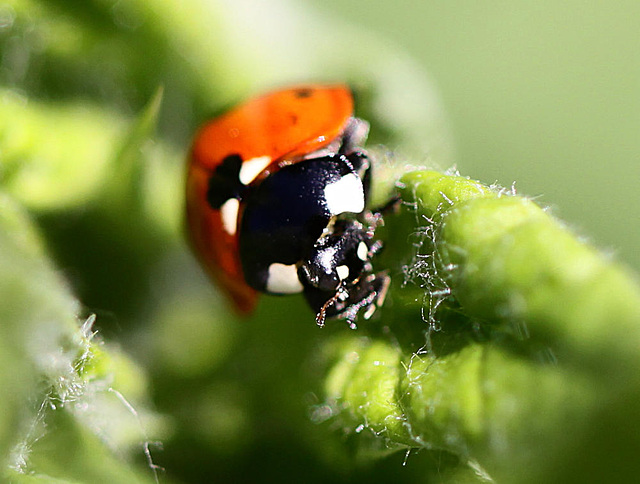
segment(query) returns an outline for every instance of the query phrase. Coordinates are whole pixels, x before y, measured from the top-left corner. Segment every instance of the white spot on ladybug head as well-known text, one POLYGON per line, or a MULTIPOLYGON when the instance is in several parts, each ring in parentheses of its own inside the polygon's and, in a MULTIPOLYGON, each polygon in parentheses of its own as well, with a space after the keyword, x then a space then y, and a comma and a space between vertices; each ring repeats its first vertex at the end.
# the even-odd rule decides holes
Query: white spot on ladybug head
POLYGON ((346 212, 359 213, 363 211, 365 203, 364 196, 364 190, 362 180, 356 174, 351 173, 344 176, 337 181, 326 186, 324 190, 324 193, 328 209, 332 215, 338 215, 346 212))
POLYGON ((368 255, 369 251, 368 247, 365 242, 360 242, 357 249, 357 255, 360 260, 365 261, 367 260, 368 255))
POLYGON ((348 278, 349 276, 349 271, 350 273, 348 266, 344 265, 336 267, 336 272, 340 280, 344 280, 348 278))
POLYGON ((239 174, 239 178, 242 184, 247 185, 253 182, 258 175, 272 162, 271 157, 267 156, 261 156, 244 161, 241 166, 239 174))
POLYGON ((297 271, 297 267, 295 264, 289 265, 278 263, 274 263, 269 266, 266 287, 267 292, 275 294, 291 294, 298 293, 303 291, 303 287, 298 277, 297 271))
POLYGON ((239 209, 239 200, 235 198, 229 198, 220 208, 220 210, 223 227, 226 232, 231 235, 235 235, 237 228, 237 224, 239 209))

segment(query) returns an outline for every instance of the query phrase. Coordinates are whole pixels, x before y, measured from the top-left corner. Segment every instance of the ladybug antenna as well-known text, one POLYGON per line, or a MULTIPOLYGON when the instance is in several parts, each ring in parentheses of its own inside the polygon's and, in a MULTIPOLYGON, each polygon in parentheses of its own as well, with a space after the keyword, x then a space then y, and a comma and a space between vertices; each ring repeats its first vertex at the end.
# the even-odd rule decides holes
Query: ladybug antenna
POLYGON ((319 327, 323 328, 325 323, 326 317, 326 313, 329 307, 342 297, 346 292, 344 280, 337 289, 335 294, 324 303, 318 312, 316 316, 316 323, 319 327))

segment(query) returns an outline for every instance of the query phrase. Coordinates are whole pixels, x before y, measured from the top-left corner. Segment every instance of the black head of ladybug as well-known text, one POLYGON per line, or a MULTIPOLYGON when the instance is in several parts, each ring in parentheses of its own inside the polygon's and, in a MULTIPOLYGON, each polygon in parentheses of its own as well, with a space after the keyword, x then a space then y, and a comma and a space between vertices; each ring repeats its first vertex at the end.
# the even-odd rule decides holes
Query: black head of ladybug
MULTIPOLYGON (((321 237, 314 246, 309 258, 300 265, 298 275, 304 286, 304 294, 309 304, 317 312, 316 323, 322 327, 326 318, 340 317, 347 320, 352 328, 360 308, 365 310, 364 316, 367 320, 373 313, 376 307, 383 302, 389 282, 389 278, 386 273, 373 274, 371 258, 382 246, 381 242, 372 242, 373 225, 366 228, 359 222, 354 220, 339 220, 332 228, 331 232, 321 237)), ((380 217, 373 217, 374 223, 379 223, 380 217)))
POLYGON ((376 225, 382 218, 371 216, 365 209, 369 193, 370 165, 367 155, 361 150, 345 154, 340 152, 308 158, 296 163, 284 166, 271 174, 255 186, 251 186, 243 199, 244 208, 239 230, 239 252, 246 281, 252 287, 260 291, 273 294, 289 294, 303 292, 311 307, 316 311, 318 324, 323 325, 326 317, 345 318, 352 326, 360 309, 364 309, 364 316, 368 318, 383 301, 389 279, 385 273, 373 274, 371 258, 382 245, 372 240, 376 225), (377 222, 366 224, 358 218, 377 222))

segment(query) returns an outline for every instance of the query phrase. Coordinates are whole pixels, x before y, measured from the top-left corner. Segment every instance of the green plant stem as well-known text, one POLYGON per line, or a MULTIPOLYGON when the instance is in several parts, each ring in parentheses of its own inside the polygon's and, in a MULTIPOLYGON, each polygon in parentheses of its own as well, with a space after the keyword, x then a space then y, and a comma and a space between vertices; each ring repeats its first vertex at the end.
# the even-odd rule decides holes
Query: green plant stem
POLYGON ((466 178, 446 176, 433 172, 413 172, 403 178, 406 187, 400 191, 405 199, 416 204, 418 215, 437 220, 438 226, 435 248, 440 267, 440 272, 467 315, 489 321, 516 325, 535 342, 549 346, 563 363, 573 363, 590 371, 599 371, 609 378, 612 374, 626 381, 630 374, 620 370, 640 367, 640 290, 636 280, 623 268, 576 237, 559 222, 530 200, 521 197, 501 196, 466 178))
MULTIPOLYGON (((458 320, 468 324, 468 339, 456 349, 440 353, 428 343, 418 354, 382 338, 348 337, 333 344, 334 363, 324 388, 347 430, 365 428, 386 438, 389 444, 411 448, 444 449, 480 465, 501 482, 561 482, 562 471, 575 456, 602 461, 603 447, 620 429, 594 426, 594 422, 613 417, 636 430, 640 424, 632 404, 620 405, 621 395, 638 391, 640 296, 636 283, 627 272, 572 235, 565 227, 532 202, 461 177, 420 170, 403 176, 400 193, 408 208, 391 230, 395 239, 402 239, 399 230, 404 225, 404 240, 416 229, 405 226, 411 218, 426 228, 421 248, 428 247, 438 275, 451 292, 443 307, 456 308, 458 320), (600 444, 591 446, 593 433, 600 444)), ((416 303, 414 316, 403 321, 393 320, 392 311, 382 312, 391 328, 422 324, 416 303)), ((442 338, 454 331, 443 317, 439 322, 442 338)), ((640 444, 636 435, 629 445, 640 444)), ((415 341, 416 350, 424 343, 415 341)), ((630 476, 636 470, 624 469, 630 476)))

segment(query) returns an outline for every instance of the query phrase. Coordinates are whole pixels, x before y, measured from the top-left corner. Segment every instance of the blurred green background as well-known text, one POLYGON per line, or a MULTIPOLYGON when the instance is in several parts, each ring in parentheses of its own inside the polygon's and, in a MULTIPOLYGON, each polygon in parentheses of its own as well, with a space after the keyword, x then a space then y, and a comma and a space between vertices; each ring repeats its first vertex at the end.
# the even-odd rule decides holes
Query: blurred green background
POLYGON ((431 76, 442 99, 454 140, 455 162, 463 174, 509 186, 514 180, 520 193, 536 197, 600 246, 613 251, 636 268, 640 268, 639 230, 640 210, 640 109, 640 5, 633 1, 592 2, 570 1, 427 1, 364 2, 355 0, 318 0, 312 4, 325 12, 375 32, 409 52, 431 76))
MULTIPOLYGON (((333 419, 321 393, 331 340, 343 338, 346 328, 338 323, 319 332, 301 298, 264 298, 254 318, 237 321, 186 249, 182 228, 184 162, 192 134, 200 123, 241 98, 268 88, 313 80, 350 82, 357 92, 358 114, 372 123, 371 145, 382 159, 446 169, 456 164, 463 175, 509 187, 536 198, 593 242, 640 269, 637 224, 640 196, 634 188, 640 174, 640 39, 637 29, 640 6, 635 2, 516 2, 295 0, 13 0, 0 4, 0 236, 0 384, 9 389, 0 404, 0 445, 15 482, 154 482, 142 444, 148 444, 163 482, 478 482, 462 456, 426 449, 408 456, 372 436, 333 419), (94 313, 96 335, 77 326, 94 313)), ((424 342, 418 304, 386 309, 389 319, 418 322, 414 351, 424 342)), ((394 182, 396 176, 383 173, 378 181, 394 182)))

